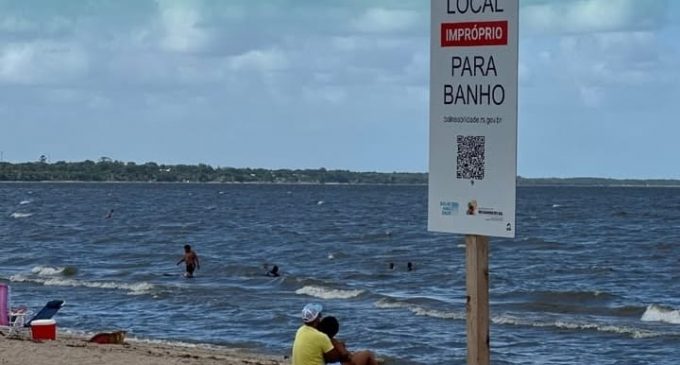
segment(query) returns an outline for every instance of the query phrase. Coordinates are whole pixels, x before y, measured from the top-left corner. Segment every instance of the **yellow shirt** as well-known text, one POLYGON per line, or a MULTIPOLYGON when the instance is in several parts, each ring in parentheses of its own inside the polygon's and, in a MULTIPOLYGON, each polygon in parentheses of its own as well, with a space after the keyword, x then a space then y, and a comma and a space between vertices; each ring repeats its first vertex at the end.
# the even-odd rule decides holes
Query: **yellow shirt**
POLYGON ((302 325, 298 330, 295 337, 292 354, 292 365, 324 365, 324 361, 323 354, 333 349, 334 348, 328 336, 312 327, 307 325, 302 325))

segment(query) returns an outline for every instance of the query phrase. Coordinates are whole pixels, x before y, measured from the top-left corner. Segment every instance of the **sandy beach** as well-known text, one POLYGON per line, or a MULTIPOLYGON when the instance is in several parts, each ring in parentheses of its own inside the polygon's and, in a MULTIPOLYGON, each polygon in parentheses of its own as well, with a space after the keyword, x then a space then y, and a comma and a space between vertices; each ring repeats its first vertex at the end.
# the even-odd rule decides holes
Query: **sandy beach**
POLYGON ((102 364, 115 365, 169 365, 178 364, 189 365, 193 364, 200 365, 222 364, 281 365, 289 364, 288 360, 283 358, 253 353, 240 349, 197 347, 129 341, 122 345, 112 344, 101 345, 87 342, 86 338, 67 336, 60 336, 56 341, 34 341, 29 337, 24 336, 18 337, 0 336, 0 365, 57 365, 61 364, 78 365, 102 364))

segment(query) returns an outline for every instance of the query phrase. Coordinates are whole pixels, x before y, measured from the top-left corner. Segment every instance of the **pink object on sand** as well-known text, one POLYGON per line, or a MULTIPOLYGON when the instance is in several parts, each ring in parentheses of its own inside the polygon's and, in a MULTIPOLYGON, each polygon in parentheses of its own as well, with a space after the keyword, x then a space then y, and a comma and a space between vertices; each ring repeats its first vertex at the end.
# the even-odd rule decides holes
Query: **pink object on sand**
POLYGON ((0 283, 0 326, 9 326, 9 285, 2 283, 0 283))

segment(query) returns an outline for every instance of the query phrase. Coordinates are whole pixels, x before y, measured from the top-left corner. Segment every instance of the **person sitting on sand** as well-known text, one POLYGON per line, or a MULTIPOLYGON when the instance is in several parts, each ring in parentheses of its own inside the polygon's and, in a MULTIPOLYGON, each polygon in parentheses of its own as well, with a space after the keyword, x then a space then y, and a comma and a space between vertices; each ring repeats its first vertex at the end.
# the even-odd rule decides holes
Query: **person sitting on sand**
POLYGON ((350 361, 348 352, 341 353, 336 349, 327 335, 317 330, 317 327, 321 320, 323 307, 319 304, 306 304, 302 310, 303 325, 297 330, 293 344, 291 365, 324 365, 325 363, 342 362, 350 361))
POLYGON ((200 269, 199 259, 196 253, 192 250, 191 246, 187 244, 184 247, 185 252, 183 258, 178 261, 177 264, 178 265, 183 262, 187 263, 186 264, 186 270, 185 277, 189 278, 193 277, 194 270, 200 269))
POLYGON ((376 365, 377 362, 373 353, 367 350, 355 352, 350 352, 346 349, 345 342, 333 337, 339 332, 339 323, 336 318, 332 316, 322 318, 317 328, 320 331, 326 334, 330 339, 335 348, 341 353, 348 353, 350 360, 341 362, 344 365, 376 365))

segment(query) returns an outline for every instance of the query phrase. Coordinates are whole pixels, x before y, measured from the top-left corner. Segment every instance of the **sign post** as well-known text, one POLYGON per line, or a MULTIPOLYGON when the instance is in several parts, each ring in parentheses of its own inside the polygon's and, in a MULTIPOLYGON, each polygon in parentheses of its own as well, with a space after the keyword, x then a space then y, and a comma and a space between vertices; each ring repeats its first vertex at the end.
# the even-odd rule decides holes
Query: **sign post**
POLYGON ((490 361, 489 311, 488 278, 488 238, 484 236, 465 235, 466 247, 466 289, 467 293, 466 300, 467 332, 467 364, 472 365, 488 365, 490 361))
POLYGON ((428 230, 466 235, 466 263, 468 364, 489 365, 488 236, 514 238, 515 232, 517 122, 518 40, 519 0, 431 0, 430 133, 428 208, 428 230))

